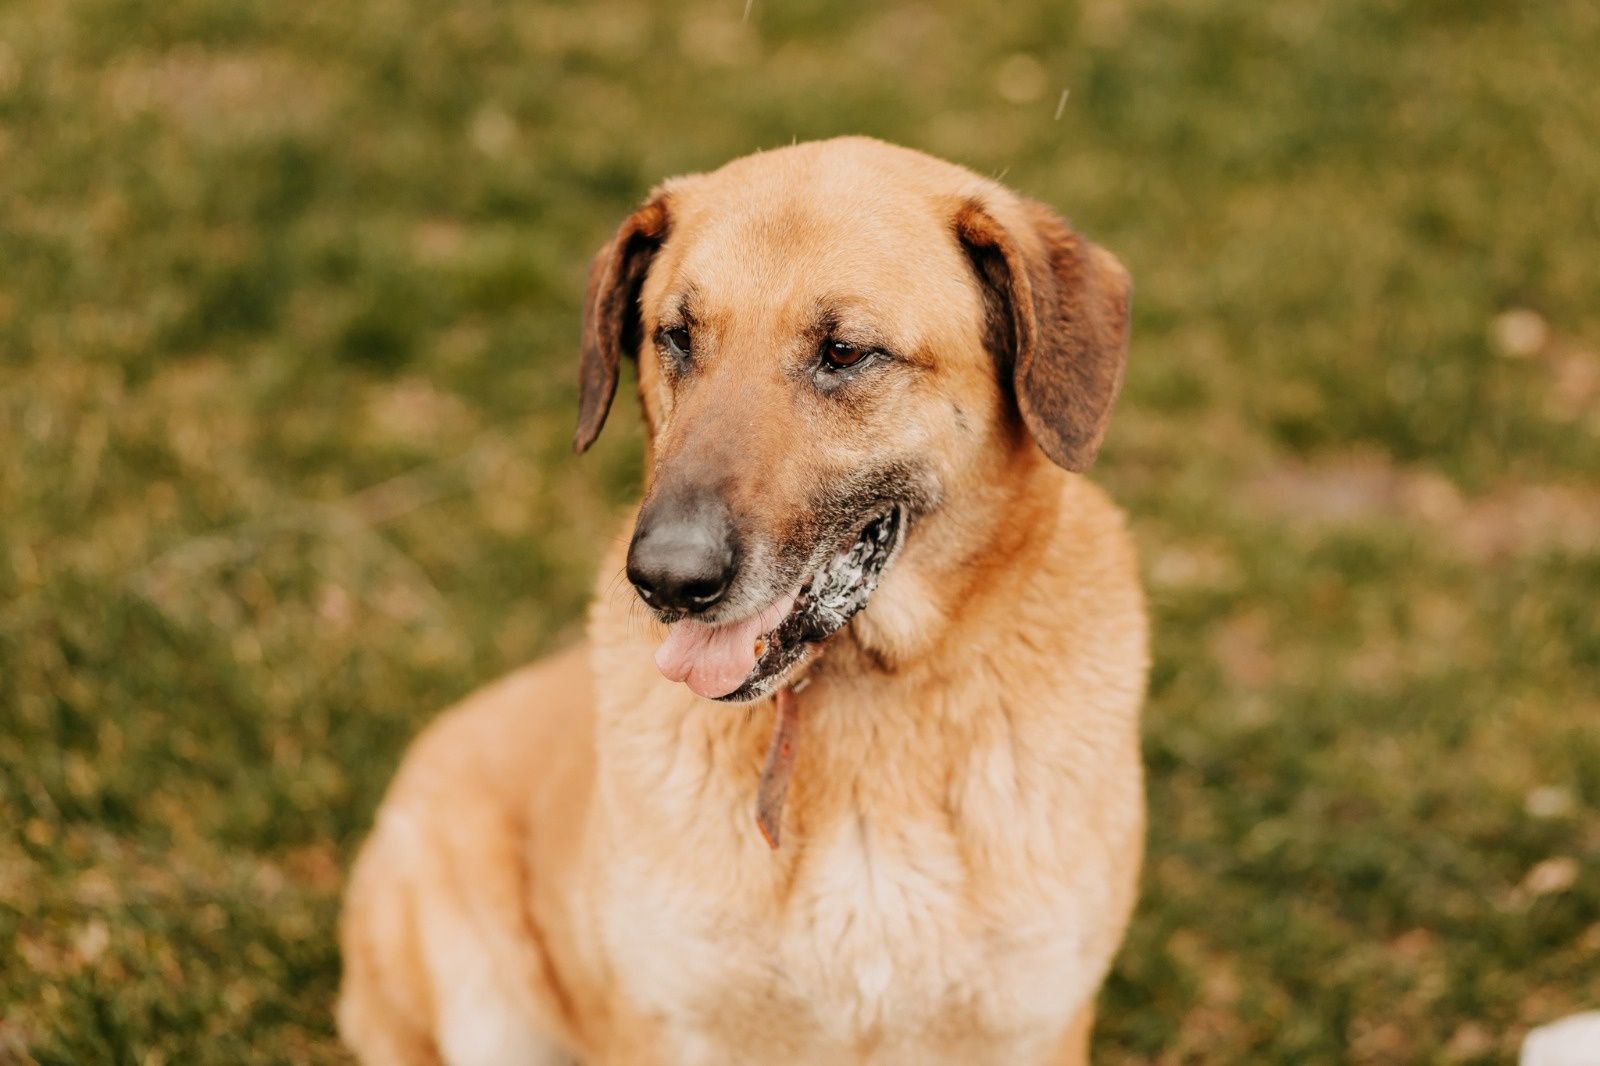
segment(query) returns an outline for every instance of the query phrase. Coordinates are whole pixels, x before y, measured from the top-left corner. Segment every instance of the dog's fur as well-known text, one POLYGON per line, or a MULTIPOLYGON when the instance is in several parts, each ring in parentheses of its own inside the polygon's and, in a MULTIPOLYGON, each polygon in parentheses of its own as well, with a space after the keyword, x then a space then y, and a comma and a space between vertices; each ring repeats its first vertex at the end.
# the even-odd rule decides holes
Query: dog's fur
POLYGON ((1147 667, 1146 626, 1132 549, 1118 510, 1077 473, 1094 458, 1120 379, 1127 341, 1127 275, 1111 255, 1077 236, 1053 213, 961 168, 875 141, 853 138, 768 151, 661 187, 595 259, 586 311, 580 448, 601 429, 623 358, 637 356, 651 487, 670 477, 714 477, 755 548, 727 618, 756 608, 795 555, 818 547, 809 514, 864 480, 916 503, 904 546, 865 610, 799 670, 801 742, 779 850, 769 850, 753 823, 757 775, 773 726, 773 700, 738 707, 702 699, 660 677, 651 659, 662 628, 617 588, 620 550, 607 561, 585 643, 486 688, 443 717, 413 745, 353 872, 343 923, 342 1034, 367 1064, 1085 1063, 1093 1001, 1132 909, 1144 831, 1137 723, 1147 667), (888 355, 827 395, 808 377, 817 318, 888 355), (670 366, 651 339, 690 302, 697 332, 694 373, 670 366))

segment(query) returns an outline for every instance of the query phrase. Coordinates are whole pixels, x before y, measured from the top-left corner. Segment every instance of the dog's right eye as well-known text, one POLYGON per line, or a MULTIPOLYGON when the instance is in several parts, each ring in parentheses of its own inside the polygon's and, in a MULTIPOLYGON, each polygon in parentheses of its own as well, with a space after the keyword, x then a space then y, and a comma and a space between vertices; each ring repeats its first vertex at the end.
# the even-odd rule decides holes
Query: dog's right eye
POLYGON ((680 362, 685 362, 689 359, 692 348, 691 336, 687 328, 681 327, 672 327, 660 331, 659 336, 660 342, 674 359, 680 362))

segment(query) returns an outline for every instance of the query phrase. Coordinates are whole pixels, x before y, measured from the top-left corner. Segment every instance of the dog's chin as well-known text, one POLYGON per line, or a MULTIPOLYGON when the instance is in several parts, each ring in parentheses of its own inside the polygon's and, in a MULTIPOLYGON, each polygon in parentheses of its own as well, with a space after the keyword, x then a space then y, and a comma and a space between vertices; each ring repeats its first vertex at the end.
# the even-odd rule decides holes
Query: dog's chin
POLYGON ((765 646, 749 675, 736 690, 716 698, 727 703, 747 703, 761 700, 777 690, 817 655, 824 643, 863 609, 896 557, 903 542, 907 524, 905 508, 893 505, 866 521, 852 541, 837 551, 804 582, 789 614, 763 638, 765 646))

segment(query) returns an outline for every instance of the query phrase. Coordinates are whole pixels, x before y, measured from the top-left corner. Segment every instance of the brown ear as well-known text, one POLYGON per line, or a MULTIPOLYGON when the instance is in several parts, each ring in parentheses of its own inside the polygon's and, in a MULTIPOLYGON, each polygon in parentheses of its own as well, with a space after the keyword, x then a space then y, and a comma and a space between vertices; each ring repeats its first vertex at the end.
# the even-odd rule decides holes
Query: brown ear
POLYGON ((579 419, 572 446, 580 454, 594 442, 605 423, 617 386, 621 356, 636 356, 640 340, 639 294, 652 259, 666 237, 670 222, 666 194, 657 193, 623 222, 612 239, 594 257, 589 268, 584 307, 580 378, 579 419))
POLYGON ((1113 254, 1077 235, 1051 209, 1032 201, 1022 201, 1021 222, 1031 233, 1013 233, 996 221, 975 199, 958 210, 954 226, 984 289, 989 341, 1011 383, 1024 424, 1043 451, 1054 463, 1073 471, 1087 470, 1098 453, 1124 373, 1129 337, 1130 277, 1113 254))

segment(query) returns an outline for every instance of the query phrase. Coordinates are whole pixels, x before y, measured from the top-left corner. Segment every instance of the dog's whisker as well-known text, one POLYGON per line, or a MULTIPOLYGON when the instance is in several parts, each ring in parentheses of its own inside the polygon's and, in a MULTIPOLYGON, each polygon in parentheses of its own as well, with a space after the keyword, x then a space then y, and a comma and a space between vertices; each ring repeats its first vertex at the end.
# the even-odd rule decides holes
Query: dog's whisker
POLYGON ((621 588, 626 580, 626 568, 619 568, 609 581, 607 585, 607 590, 608 594, 616 591, 621 588))

